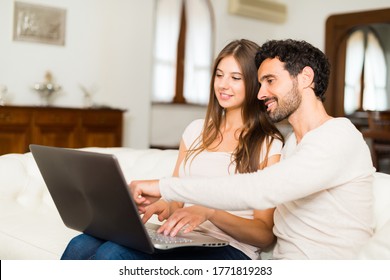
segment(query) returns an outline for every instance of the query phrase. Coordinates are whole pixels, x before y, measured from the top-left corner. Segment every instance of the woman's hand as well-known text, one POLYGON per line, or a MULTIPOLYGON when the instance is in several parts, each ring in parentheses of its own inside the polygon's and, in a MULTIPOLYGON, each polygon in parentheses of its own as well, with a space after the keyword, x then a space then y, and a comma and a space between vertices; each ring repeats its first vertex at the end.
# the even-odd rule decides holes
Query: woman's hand
POLYGON ((192 206, 183 208, 176 210, 158 230, 159 233, 163 233, 165 235, 175 236, 180 230, 184 228, 183 233, 187 233, 192 231, 199 225, 206 221, 213 215, 215 210, 200 206, 192 206))
POLYGON ((160 199, 160 200, 148 206, 138 208, 140 213, 144 214, 142 218, 142 222, 145 223, 151 218, 151 216, 155 214, 158 215, 158 220, 161 221, 168 219, 170 215, 170 205, 167 201, 160 199))

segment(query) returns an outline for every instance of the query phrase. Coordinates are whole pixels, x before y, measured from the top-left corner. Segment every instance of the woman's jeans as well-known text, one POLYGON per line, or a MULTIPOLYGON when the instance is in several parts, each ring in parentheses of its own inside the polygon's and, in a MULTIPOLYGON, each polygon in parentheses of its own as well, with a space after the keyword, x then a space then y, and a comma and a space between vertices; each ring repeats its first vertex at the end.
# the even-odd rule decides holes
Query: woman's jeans
POLYGON ((86 260, 90 259, 103 260, 250 260, 247 256, 239 250, 231 246, 217 247, 188 247, 166 250, 157 250, 152 254, 144 253, 140 251, 128 248, 109 241, 101 240, 86 234, 82 234, 73 238, 68 245, 61 258, 64 260, 86 260))

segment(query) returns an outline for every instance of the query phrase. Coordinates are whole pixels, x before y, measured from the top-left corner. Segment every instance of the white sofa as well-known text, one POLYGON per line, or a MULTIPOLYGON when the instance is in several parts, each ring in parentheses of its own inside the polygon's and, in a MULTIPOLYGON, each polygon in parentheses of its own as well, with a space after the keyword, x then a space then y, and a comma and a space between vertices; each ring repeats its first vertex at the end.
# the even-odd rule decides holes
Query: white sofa
MULTIPOLYGON (((48 192, 39 171, 31 154, 9 154, 0 156, 0 259, 5 260, 23 259, 27 260, 36 259, 59 259, 69 240, 79 233, 64 226, 48 192)), ((84 150, 106 153, 112 153, 116 155, 123 170, 126 180, 158 178, 171 175, 176 160, 177 150, 155 150, 151 149, 141 150, 126 148, 87 148, 84 150)), ((390 259, 390 175, 380 173, 376 173, 374 186, 375 202, 375 217, 376 223, 375 234, 360 252, 359 259, 390 259)), ((269 254, 262 256, 269 258, 269 254)))

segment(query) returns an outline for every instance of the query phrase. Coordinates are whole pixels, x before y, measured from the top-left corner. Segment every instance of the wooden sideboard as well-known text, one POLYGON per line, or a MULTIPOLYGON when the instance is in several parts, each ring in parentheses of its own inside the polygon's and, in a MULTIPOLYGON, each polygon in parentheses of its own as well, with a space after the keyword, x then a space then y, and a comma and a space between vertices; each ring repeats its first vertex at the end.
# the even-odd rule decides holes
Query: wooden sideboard
POLYGON ((93 147, 118 147, 122 145, 123 110, 115 109, 82 109, 72 108, 50 107, 0 106, 0 154, 15 153, 24 153, 29 151, 29 144, 37 144, 70 148, 93 147))

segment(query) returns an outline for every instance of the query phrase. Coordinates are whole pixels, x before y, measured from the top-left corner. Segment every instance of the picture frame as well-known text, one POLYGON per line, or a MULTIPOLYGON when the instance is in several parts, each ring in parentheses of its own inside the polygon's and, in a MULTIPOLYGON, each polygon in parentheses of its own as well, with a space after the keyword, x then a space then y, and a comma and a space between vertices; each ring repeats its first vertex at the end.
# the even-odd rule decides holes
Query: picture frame
POLYGON ((66 14, 66 10, 59 8, 20 2, 15 2, 14 9, 13 40, 16 41, 20 41, 59 45, 61 46, 65 45, 66 14))

